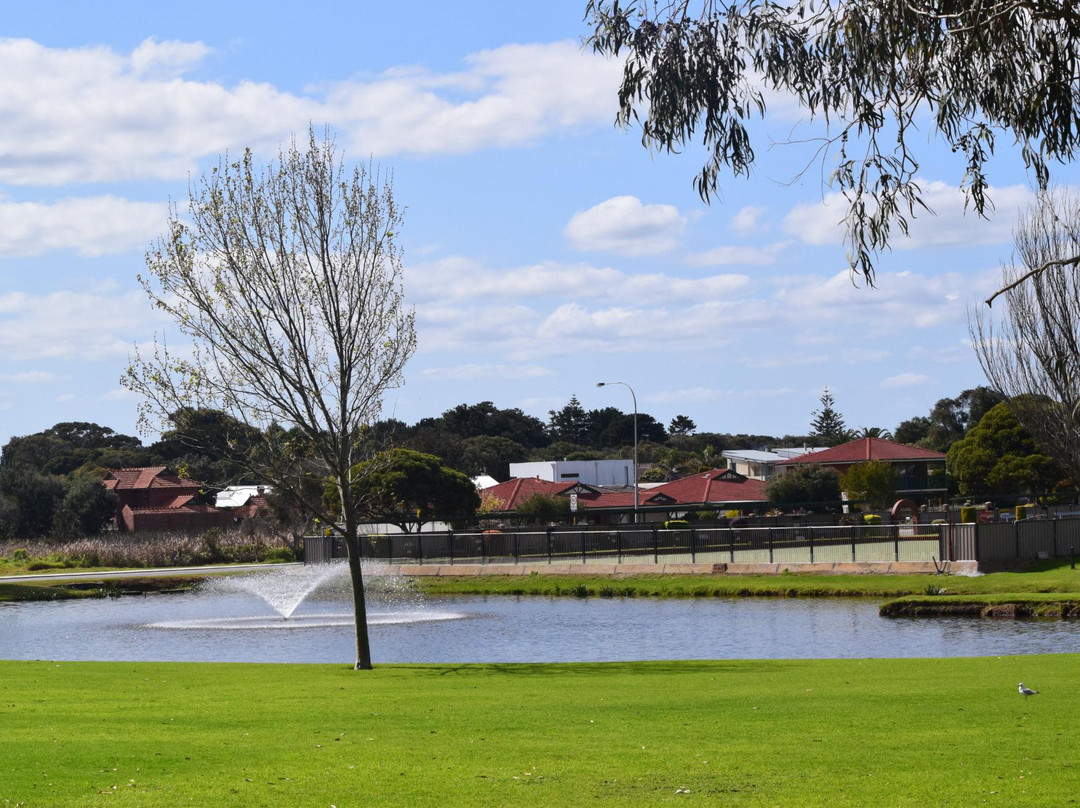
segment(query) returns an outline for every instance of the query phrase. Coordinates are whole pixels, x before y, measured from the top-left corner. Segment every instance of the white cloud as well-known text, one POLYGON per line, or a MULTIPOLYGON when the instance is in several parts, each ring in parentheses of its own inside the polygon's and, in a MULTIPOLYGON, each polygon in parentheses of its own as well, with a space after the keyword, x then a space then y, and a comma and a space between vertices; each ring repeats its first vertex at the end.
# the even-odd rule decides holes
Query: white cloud
POLYGON ((131 401, 140 398, 139 394, 125 388, 114 388, 99 396, 100 400, 105 401, 131 401))
POLYGON ((142 179, 179 179, 196 170, 199 159, 233 149, 273 150, 293 132, 302 132, 312 121, 329 123, 353 157, 407 153, 457 153, 531 143, 549 132, 608 125, 614 116, 620 63, 583 51, 576 42, 507 46, 470 55, 462 72, 443 75, 420 69, 393 70, 366 80, 355 79, 297 96, 266 83, 243 81, 231 86, 183 77, 211 51, 201 43, 145 41, 127 55, 104 47, 53 49, 27 39, 0 39, 0 120, 0 182, 38 185, 142 179))
POLYGON ((792 241, 783 241, 763 246, 722 246, 688 256, 684 262, 688 264, 698 266, 745 265, 770 265, 775 262, 779 254, 791 245, 792 241))
POLYGON ((810 276, 789 276, 769 280, 776 285, 775 301, 784 305, 785 318, 792 323, 804 323, 819 332, 825 322, 832 320, 834 329, 839 323, 863 328, 867 336, 884 334, 909 335, 913 329, 923 330, 966 321, 967 304, 972 298, 971 276, 954 273, 929 276, 914 272, 882 272, 878 274, 876 288, 868 289, 854 285, 846 269, 830 277, 810 276))
POLYGON ((490 365, 478 364, 457 365, 459 366, 429 368, 422 371, 419 375, 428 379, 457 380, 469 380, 499 378, 537 378, 554 375, 552 370, 538 365, 530 364, 513 365, 495 364, 490 365))
POLYGON ((931 381, 931 377, 925 374, 907 372, 888 377, 882 380, 878 385, 883 388, 895 388, 914 387, 926 385, 931 381))
POLYGON ((5 383, 22 384, 36 384, 49 383, 57 380, 57 375, 51 372, 45 371, 29 371, 25 372, 9 373, 0 374, 0 381, 5 383))
POLYGON ((162 232, 167 221, 168 206, 163 204, 135 202, 110 196, 88 198, 71 198, 52 203, 0 201, 0 258, 39 255, 51 250, 72 249, 83 255, 91 256, 121 252, 135 248, 145 248, 151 239, 162 232))
POLYGON ((609 251, 628 256, 650 255, 670 251, 678 247, 687 222, 675 207, 668 205, 644 205, 635 196, 617 196, 600 203, 585 211, 575 214, 565 228, 565 234, 577 249, 593 251, 609 251))
MULTIPOLYGON (((1004 244, 1012 241, 1012 229, 1018 212, 1027 207, 1033 198, 1031 190, 1022 185, 991 188, 989 194, 995 206, 994 212, 985 220, 970 210, 965 213, 965 196, 958 187, 939 181, 919 180, 925 200, 933 212, 918 211, 914 217, 908 217, 910 230, 909 237, 904 237, 898 228, 894 227, 891 245, 894 249, 915 249, 931 247, 1004 244)), ((799 203, 783 218, 782 227, 785 232, 810 245, 836 245, 843 241, 844 227, 841 221, 847 210, 847 203, 841 193, 833 192, 826 195, 820 203, 799 203)))
POLYGON ((201 42, 184 42, 173 40, 159 42, 151 36, 133 50, 130 57, 132 70, 140 76, 151 75, 162 77, 172 77, 179 76, 199 63, 211 52, 210 48, 201 42))
POLYGON ((111 362, 130 353, 136 337, 153 331, 160 322, 141 291, 109 297, 66 291, 40 295, 13 293, 0 295, 0 354, 8 359, 23 360, 44 358, 111 362))
POLYGON ((862 348, 846 348, 841 351, 841 360, 846 364, 861 364, 884 361, 890 356, 890 352, 886 350, 878 350, 862 348))
POLYGON ((731 226, 734 231, 741 234, 750 234, 758 229, 761 218, 765 212, 765 208, 758 206, 745 206, 732 217, 731 222, 731 226))
POLYGON ((585 264, 566 264, 547 262, 517 267, 490 268, 468 258, 454 256, 432 262, 409 265, 406 270, 407 291, 411 299, 423 301, 473 300, 477 299, 515 301, 545 299, 568 300, 597 299, 634 303, 644 298, 664 299, 667 303, 738 297, 746 294, 752 286, 751 278, 741 274, 721 274, 700 278, 686 278, 658 273, 630 274, 611 268, 600 268, 585 264))

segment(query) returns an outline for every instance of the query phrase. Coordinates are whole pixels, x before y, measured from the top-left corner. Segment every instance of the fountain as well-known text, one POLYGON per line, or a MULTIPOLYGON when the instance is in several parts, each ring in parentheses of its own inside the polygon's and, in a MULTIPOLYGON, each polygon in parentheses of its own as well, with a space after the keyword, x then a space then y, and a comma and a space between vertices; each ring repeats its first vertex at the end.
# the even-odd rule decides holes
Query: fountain
MULTIPOLYGON (((324 564, 282 567, 211 579, 200 585, 199 590, 211 594, 239 594, 252 596, 271 608, 275 614, 158 621, 148 624, 151 629, 215 629, 219 630, 292 629, 353 625, 354 615, 350 612, 324 613, 297 612, 306 604, 323 601, 342 602, 350 587, 347 564, 342 562, 324 564)), ((384 565, 365 564, 364 569, 369 625, 388 625, 458 619, 461 614, 426 609, 406 576, 388 574, 384 565)))

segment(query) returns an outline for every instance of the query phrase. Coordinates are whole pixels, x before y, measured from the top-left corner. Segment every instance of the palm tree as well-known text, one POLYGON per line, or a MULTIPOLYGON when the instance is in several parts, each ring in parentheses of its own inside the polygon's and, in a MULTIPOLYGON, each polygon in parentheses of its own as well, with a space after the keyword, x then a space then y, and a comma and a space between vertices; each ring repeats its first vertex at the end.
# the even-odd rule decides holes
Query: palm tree
POLYGON ((888 440, 892 440, 893 436, 890 430, 879 427, 862 427, 854 431, 854 438, 878 438, 888 440))

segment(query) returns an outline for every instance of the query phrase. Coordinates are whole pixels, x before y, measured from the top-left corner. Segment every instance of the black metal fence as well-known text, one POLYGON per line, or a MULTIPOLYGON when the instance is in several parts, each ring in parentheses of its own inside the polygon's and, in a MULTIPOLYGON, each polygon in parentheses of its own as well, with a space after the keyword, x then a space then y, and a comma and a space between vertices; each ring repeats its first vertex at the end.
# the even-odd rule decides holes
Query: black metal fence
MULTIPOLYGON (((452 531, 405 534, 369 535, 362 539, 362 557, 392 563, 476 564, 493 563, 594 563, 727 562, 731 563, 928 561, 948 558, 948 525, 888 525, 745 527, 709 526, 673 529, 644 524, 623 526, 526 528, 496 531, 456 532, 452 531)), ((310 563, 346 557, 342 540, 311 536, 305 540, 305 560, 310 563)))

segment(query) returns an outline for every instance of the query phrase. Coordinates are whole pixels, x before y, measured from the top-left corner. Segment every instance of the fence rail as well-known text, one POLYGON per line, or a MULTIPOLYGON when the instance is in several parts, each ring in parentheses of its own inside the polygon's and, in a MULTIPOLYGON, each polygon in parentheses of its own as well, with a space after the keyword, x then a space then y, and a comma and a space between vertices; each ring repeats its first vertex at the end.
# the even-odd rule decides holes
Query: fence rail
MULTIPOLYGON (((394 563, 610 563, 709 562, 754 563, 927 561, 946 558, 948 533, 947 525, 860 525, 856 526, 702 527, 671 529, 646 525, 626 525, 615 527, 539 528, 497 531, 454 531, 364 536, 361 541, 363 558, 394 563)), ((342 540, 309 536, 304 543, 305 560, 310 563, 345 557, 342 540)))

